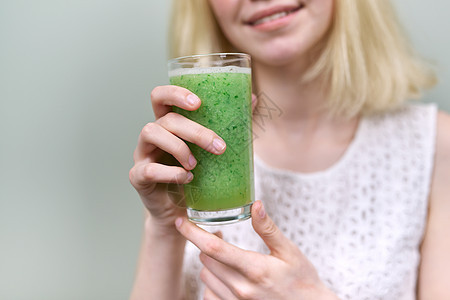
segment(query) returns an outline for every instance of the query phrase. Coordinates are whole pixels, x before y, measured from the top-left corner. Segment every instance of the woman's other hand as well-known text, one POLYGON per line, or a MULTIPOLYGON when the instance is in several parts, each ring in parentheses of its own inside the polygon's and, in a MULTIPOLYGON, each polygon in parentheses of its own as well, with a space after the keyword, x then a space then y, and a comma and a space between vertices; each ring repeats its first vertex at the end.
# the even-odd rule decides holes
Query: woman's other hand
POLYGON ((336 295, 329 291, 321 281, 314 267, 293 242, 284 236, 265 211, 261 201, 256 201, 252 207, 252 223, 253 227, 271 251, 270 256, 251 251, 243 250, 224 241, 218 236, 205 231, 188 221, 183 217, 176 219, 176 227, 182 235, 196 245, 201 250, 200 259, 204 266, 201 275, 201 280, 206 284, 205 299, 328 299, 337 299, 336 295))

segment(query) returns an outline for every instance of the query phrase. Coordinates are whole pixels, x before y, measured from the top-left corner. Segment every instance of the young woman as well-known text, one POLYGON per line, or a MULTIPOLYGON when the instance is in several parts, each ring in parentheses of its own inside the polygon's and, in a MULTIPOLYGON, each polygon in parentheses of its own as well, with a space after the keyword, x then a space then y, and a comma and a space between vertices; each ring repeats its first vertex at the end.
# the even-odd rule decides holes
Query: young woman
POLYGON ((255 125, 255 187, 257 200, 252 207, 252 221, 219 227, 214 235, 187 221, 184 210, 172 204, 167 192, 167 183, 190 181, 196 161, 184 141, 190 141, 217 155, 226 151, 226 143, 216 133, 170 111, 172 105, 193 111, 201 105, 201 100, 187 90, 173 86, 159 86, 152 91, 151 98, 156 121, 143 127, 134 156, 135 165, 130 172, 130 179, 146 207, 145 229, 132 299, 309 299, 450 299, 450 208, 450 117, 432 105, 405 103, 435 83, 434 75, 423 61, 412 50, 399 25, 389 0, 180 0, 174 2, 172 40, 172 56, 219 52, 244 52, 251 55, 255 96, 259 94, 258 117, 264 116, 263 109, 276 108, 278 113, 255 125), (168 157, 174 157, 182 167, 166 164, 168 157))

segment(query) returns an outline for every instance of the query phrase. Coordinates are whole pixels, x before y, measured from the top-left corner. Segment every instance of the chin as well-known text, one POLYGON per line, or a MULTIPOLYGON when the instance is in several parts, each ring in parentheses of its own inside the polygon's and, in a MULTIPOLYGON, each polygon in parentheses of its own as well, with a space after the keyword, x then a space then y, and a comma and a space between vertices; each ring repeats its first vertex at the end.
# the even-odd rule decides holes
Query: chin
POLYGON ((285 45, 281 46, 273 46, 260 49, 257 50, 252 53, 250 52, 254 61, 270 66, 277 66, 281 67, 296 64, 305 59, 307 51, 302 51, 301 47, 288 47, 285 45))

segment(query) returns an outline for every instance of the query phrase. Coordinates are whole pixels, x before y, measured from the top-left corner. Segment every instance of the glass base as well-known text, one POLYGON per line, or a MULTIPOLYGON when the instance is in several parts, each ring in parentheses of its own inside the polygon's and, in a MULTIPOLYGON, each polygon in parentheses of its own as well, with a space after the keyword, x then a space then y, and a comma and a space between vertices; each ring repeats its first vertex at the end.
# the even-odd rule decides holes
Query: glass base
POLYGON ((251 216, 251 203, 242 207, 227 210, 213 211, 201 211, 187 208, 187 213, 189 220, 196 224, 207 225, 219 225, 230 224, 249 219, 251 216))

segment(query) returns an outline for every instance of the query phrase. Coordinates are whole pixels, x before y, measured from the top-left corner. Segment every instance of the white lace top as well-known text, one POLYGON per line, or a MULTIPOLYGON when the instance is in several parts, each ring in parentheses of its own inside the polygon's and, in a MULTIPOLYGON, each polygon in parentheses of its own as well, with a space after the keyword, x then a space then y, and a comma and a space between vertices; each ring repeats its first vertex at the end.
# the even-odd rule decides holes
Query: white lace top
MULTIPOLYGON (((390 299, 394 300, 414 299, 420 255, 419 249, 426 223, 427 207, 434 153, 436 124, 436 106, 429 105, 410 105, 397 112, 362 119, 354 139, 345 153, 337 163, 325 171, 305 174, 273 168, 255 156, 255 185, 256 199, 262 200, 268 213, 286 236, 295 242, 316 268, 322 281, 342 299, 390 299)), ((268 249, 253 230, 249 220, 235 224, 208 229, 212 231, 222 230, 225 240, 246 249, 268 253, 268 249)), ((187 243, 184 268, 186 299, 201 299, 203 286, 199 278, 201 266, 198 257, 199 252, 192 244, 187 243)))

